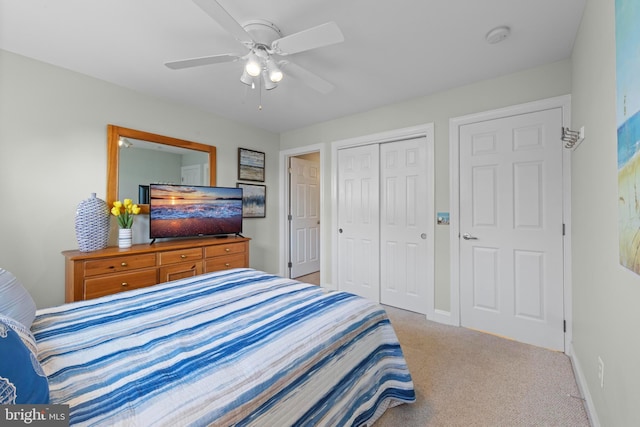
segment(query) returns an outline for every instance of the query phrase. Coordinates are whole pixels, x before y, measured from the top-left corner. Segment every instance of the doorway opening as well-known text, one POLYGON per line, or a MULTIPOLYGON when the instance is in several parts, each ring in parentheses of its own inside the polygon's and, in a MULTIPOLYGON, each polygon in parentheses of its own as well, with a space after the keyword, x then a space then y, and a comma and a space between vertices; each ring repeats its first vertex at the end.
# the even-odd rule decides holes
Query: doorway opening
POLYGON ((281 250, 280 258, 281 262, 280 275, 316 285, 322 285, 323 260, 321 255, 322 247, 323 186, 321 172, 323 168, 324 157, 322 145, 314 145, 281 152, 280 164, 281 170, 281 198, 283 202, 280 208, 281 226, 280 246, 281 250))

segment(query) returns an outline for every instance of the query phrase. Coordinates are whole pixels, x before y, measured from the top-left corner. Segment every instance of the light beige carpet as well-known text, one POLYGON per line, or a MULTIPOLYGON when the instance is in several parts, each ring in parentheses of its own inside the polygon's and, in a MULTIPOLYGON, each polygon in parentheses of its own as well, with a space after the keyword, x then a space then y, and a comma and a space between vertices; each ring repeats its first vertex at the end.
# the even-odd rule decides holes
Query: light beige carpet
POLYGON ((453 327, 428 321, 421 315, 385 306, 400 342, 412 375, 417 396, 417 403, 391 408, 375 423, 373 427, 423 426, 467 427, 472 426, 559 426, 566 427, 589 426, 588 417, 573 374, 570 359, 563 354, 463 328, 453 327))
POLYGON ((320 285, 320 272, 319 271, 313 273, 295 278, 295 280, 301 281, 302 282, 311 284, 320 285))

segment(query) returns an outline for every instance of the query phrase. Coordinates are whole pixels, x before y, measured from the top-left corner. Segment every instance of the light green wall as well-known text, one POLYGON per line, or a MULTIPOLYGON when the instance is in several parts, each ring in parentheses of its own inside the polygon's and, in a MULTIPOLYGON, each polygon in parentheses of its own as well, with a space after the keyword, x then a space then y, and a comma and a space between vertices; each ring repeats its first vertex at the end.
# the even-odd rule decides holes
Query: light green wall
MULTIPOLYGON (((249 127, 191 108, 144 95, 103 81, 0 50, 0 195, 2 202, 0 217, 0 266, 14 273, 25 285, 41 308, 64 302, 64 259, 60 251, 77 248, 74 221, 76 206, 93 192, 104 199, 106 188, 106 125, 113 124, 217 146, 218 185, 235 187, 237 180, 237 149, 238 145, 266 152, 266 185, 277 192, 279 135, 249 127)), ((273 250, 273 242, 278 242, 277 201, 267 205, 266 218, 245 220, 244 233, 251 238, 251 266, 271 272, 278 272, 278 251, 273 250)), ((147 220, 141 214, 134 225, 134 242, 148 237, 147 220)), ((115 229, 111 238, 115 244, 115 229)))
POLYGON ((615 109, 616 94, 615 55, 615 0, 588 0, 572 55, 572 116, 574 128, 585 127, 585 139, 572 154, 572 177, 573 313, 573 338, 574 356, 583 371, 601 426, 640 426, 640 341, 639 337, 640 317, 640 277, 619 265, 618 239, 617 144, 615 109), (604 388, 600 387, 597 372, 598 356, 605 364, 604 388))
MULTIPOLYGON (((330 143, 335 141, 428 123, 434 123, 435 133, 435 212, 449 212, 449 118, 571 93, 571 62, 567 60, 520 72, 404 102, 288 132, 281 134, 281 149, 288 149, 323 143, 327 145, 327 156, 331 156, 330 143)), ((435 297, 436 309, 450 311, 450 292, 449 227, 436 225, 435 246, 435 297)), ((331 260, 331 232, 333 228, 331 222, 331 159, 329 158, 321 175, 324 185, 323 224, 330 224, 323 229, 322 257, 331 260)), ((322 278, 331 278, 331 271, 321 271, 322 278)))

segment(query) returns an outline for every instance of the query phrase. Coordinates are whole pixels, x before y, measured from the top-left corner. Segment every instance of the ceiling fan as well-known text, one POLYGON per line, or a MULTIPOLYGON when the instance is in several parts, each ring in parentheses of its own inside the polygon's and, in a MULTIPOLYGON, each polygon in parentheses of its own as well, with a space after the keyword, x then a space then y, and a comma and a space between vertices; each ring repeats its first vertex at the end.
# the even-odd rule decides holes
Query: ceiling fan
POLYGON ((334 88, 332 84, 308 70, 285 59, 277 58, 342 42, 344 37, 340 29, 335 22, 328 22, 284 37, 280 30, 273 23, 263 20, 253 20, 241 25, 215 0, 193 0, 200 8, 212 18, 246 48, 248 52, 243 54, 231 53, 207 56, 167 62, 166 66, 171 69, 180 69, 243 60, 245 64, 240 81, 252 87, 261 83, 266 90, 274 89, 284 76, 283 69, 290 75, 323 94, 329 93, 334 88))

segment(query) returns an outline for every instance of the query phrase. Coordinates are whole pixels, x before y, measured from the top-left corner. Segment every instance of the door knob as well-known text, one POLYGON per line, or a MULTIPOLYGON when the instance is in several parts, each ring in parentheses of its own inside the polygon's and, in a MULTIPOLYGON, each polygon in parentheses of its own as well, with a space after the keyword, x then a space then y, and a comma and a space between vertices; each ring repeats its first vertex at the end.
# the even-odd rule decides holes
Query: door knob
POLYGON ((343 233, 343 229, 341 228, 339 228, 338 232, 341 233, 343 233))
POLYGON ((465 233, 462 235, 463 239, 468 240, 477 240, 478 238, 473 236, 468 233, 465 233))

